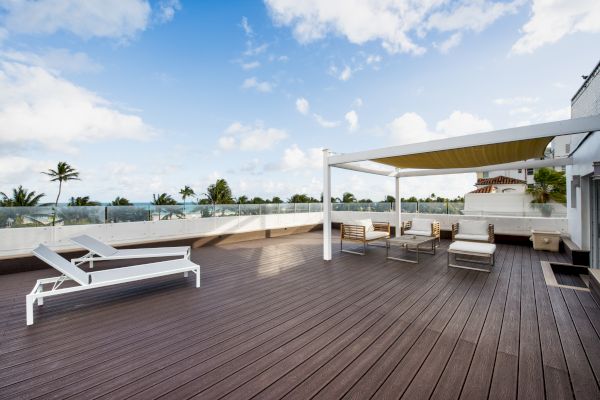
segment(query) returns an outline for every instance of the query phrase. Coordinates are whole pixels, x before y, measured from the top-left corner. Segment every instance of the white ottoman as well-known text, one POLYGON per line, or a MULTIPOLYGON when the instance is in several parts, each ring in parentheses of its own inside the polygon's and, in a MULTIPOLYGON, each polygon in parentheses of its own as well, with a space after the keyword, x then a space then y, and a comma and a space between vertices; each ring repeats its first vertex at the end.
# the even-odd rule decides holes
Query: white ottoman
MULTIPOLYGON (((490 270, 488 269, 456 264, 458 260, 458 255, 462 255, 480 258, 484 258, 490 266, 490 267, 494 265, 494 256, 496 248, 496 244, 475 242, 455 241, 449 246, 448 253, 448 266, 452 267, 469 269, 478 271, 489 272, 490 270), (454 255, 454 262, 451 264, 451 255, 454 255)), ((476 262, 472 260, 463 260, 463 261, 476 262)))

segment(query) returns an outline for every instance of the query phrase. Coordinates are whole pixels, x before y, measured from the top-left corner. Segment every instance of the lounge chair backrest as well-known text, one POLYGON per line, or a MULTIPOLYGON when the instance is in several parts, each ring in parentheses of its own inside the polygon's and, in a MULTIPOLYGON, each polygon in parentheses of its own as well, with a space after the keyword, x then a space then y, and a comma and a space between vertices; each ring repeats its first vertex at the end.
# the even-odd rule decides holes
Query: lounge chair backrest
POLYGON ((433 219, 428 219, 414 218, 412 221, 411 229, 413 230, 424 231, 431 231, 431 226, 434 221, 433 219))
POLYGON ((82 285, 89 285, 89 274, 72 264, 67 260, 49 248, 44 245, 40 244, 37 248, 33 250, 34 255, 56 269, 63 274, 82 285))
POLYGON ((102 242, 88 235, 82 235, 71 238, 72 241, 80 245, 86 249, 93 252, 102 257, 108 257, 115 254, 118 250, 113 247, 102 242))
POLYGON ((484 219, 483 221, 477 220, 459 220, 459 233, 463 234, 484 235, 488 235, 488 224, 484 219))

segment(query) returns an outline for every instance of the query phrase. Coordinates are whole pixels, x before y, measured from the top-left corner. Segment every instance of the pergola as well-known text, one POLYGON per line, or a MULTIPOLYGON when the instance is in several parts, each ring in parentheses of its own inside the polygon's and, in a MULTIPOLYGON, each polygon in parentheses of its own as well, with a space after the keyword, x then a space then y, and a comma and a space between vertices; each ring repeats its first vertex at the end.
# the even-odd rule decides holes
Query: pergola
MULTIPOLYGON (((331 260, 332 255, 331 232, 331 168, 333 167, 395 178, 395 192, 396 204, 394 221, 396 236, 400 235, 401 214, 400 199, 400 177, 426 176, 524 168, 535 168, 568 165, 573 163, 571 155, 562 158, 543 159, 546 147, 557 136, 588 133, 600 130, 600 115, 592 116, 473 134, 432 141, 396 146, 345 154, 333 154, 327 149, 323 149, 323 260, 331 260), (376 163, 393 168, 381 169, 359 164, 366 161, 376 163)), ((572 149, 571 154, 576 150, 572 149)))

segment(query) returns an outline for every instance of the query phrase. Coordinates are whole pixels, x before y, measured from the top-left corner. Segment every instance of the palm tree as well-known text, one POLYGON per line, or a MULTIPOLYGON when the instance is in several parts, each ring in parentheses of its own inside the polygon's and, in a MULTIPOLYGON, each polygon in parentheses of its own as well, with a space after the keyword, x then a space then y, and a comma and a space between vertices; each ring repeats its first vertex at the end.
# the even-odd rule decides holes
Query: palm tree
POLYGON ((271 203, 276 204, 278 204, 283 203, 282 199, 280 197, 276 196, 275 196, 271 199, 271 203))
POLYGON ((90 200, 90 196, 85 196, 81 197, 71 197, 68 206, 97 206, 101 205, 100 202, 90 200))
POLYGON ((395 197, 390 195, 386 195, 383 201, 383 202, 390 203, 395 203, 395 197))
POLYGON ((177 205, 177 201, 172 198, 171 196, 166 193, 161 193, 163 194, 153 194, 153 200, 150 204, 157 205, 177 205))
POLYGON ((62 183, 72 180, 79 180, 79 172, 74 168, 65 162, 58 162, 56 170, 52 169, 49 169, 48 172, 42 172, 42 173, 51 177, 50 181, 59 181, 59 188, 55 203, 54 213, 53 218, 52 225, 54 226, 56 218, 56 211, 62 188, 62 183))
POLYGON ((213 204, 230 204, 234 203, 231 190, 226 180, 224 179, 218 179, 215 183, 208 186, 206 196, 211 202, 213 204))
POLYGON ((36 191, 31 191, 31 192, 19 185, 19 188, 13 188, 12 198, 8 196, 4 193, 0 191, 0 195, 2 198, 0 201, 0 206, 9 207, 33 207, 38 205, 41 198, 45 196, 43 193, 36 195, 36 191))
POLYGON ((346 192, 344 194, 343 192, 342 201, 344 203, 351 203, 356 202, 356 198, 355 197, 352 193, 346 192))
MULTIPOLYGON (((566 203, 566 180, 564 172, 560 172, 550 168, 541 168, 535 172, 534 177, 535 184, 531 187, 527 189, 527 192, 532 195, 533 198, 532 203, 545 204, 552 200, 559 203, 566 203)), ((548 205, 546 206, 541 206, 541 211, 544 216, 550 216, 552 211, 552 207, 548 205)))
POLYGON ((110 205, 113 206, 129 206, 133 205, 128 199, 121 197, 117 196, 111 203, 110 205))
POLYGON ((192 197, 196 195, 195 194, 194 190, 190 187, 186 185, 181 189, 179 193, 181 196, 183 200, 184 210, 185 212, 186 204, 186 200, 188 197, 192 197))
POLYGON ((247 204, 249 201, 248 197, 244 195, 242 195, 237 198, 237 204, 247 204))

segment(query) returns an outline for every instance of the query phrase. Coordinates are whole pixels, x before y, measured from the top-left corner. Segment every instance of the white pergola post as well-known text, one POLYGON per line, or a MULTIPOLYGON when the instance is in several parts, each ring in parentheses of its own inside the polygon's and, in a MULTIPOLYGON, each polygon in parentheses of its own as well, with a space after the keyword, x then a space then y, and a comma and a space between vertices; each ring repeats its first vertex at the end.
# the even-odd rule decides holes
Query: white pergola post
POLYGON ((395 181, 395 212, 394 216, 395 234, 396 238, 401 236, 401 207, 400 184, 400 178, 396 176, 395 181))
POLYGON ((328 149, 323 149, 323 259, 327 261, 332 260, 332 243, 331 220, 331 168, 329 164, 329 153, 328 149))

